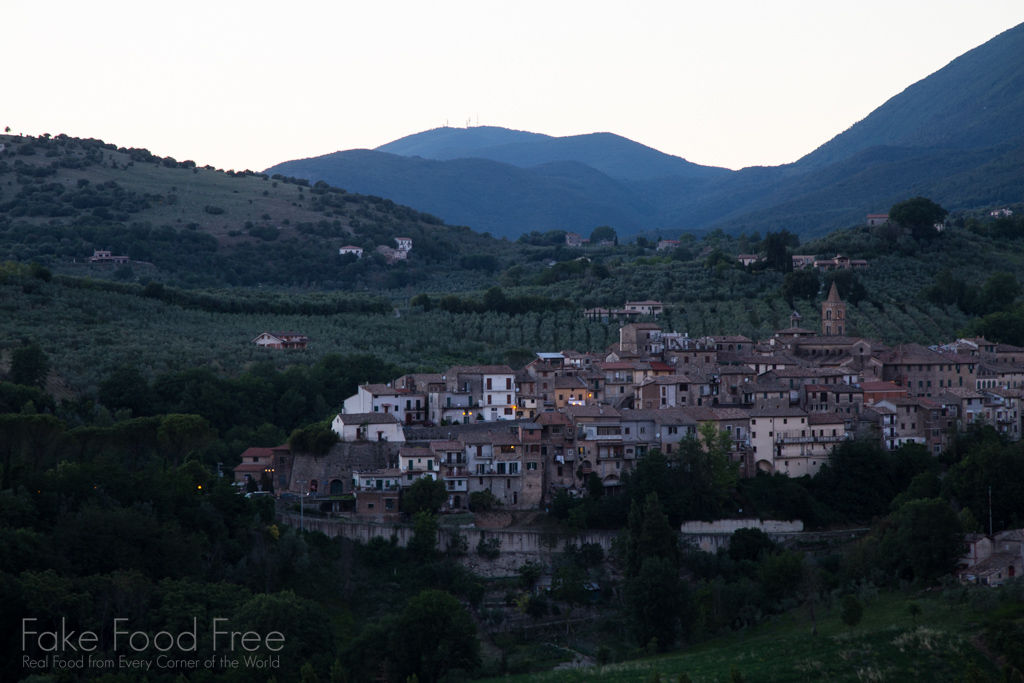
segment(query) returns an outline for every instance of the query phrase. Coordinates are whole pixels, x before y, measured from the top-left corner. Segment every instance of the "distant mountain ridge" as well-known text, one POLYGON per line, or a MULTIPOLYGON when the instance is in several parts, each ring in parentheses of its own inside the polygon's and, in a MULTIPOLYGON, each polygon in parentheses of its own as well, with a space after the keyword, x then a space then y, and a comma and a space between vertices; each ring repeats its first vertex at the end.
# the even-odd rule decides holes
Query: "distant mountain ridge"
POLYGON ((896 95, 858 123, 794 163, 777 167, 753 167, 738 171, 697 165, 610 133, 558 137, 494 127, 439 128, 404 137, 373 150, 353 150, 275 165, 266 172, 320 180, 358 192, 382 196, 472 228, 514 238, 528 231, 561 229, 585 232, 607 223, 624 235, 653 230, 671 234, 720 228, 732 233, 787 229, 809 237, 860 222, 865 214, 882 211, 908 196, 925 195, 953 210, 1024 201, 1024 41, 1024 23, 1001 34, 896 95))
POLYGON ((690 177, 715 177, 730 173, 728 169, 702 166, 662 152, 612 133, 594 133, 583 135, 556 137, 492 127, 462 129, 442 128, 415 134, 378 147, 375 151, 440 160, 477 158, 503 162, 522 168, 529 168, 557 161, 574 161, 585 164, 615 178, 623 180, 641 180, 667 176, 690 177))

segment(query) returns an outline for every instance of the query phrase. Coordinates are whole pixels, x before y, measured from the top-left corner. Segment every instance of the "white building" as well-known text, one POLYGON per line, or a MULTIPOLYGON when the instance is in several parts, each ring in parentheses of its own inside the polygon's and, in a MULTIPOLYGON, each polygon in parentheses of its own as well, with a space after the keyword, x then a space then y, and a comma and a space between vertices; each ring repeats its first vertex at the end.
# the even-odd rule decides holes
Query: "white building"
POLYGON ((344 246, 339 249, 339 255, 353 254, 357 256, 360 260, 363 254, 363 249, 357 246, 347 245, 349 246, 344 246))
POLYGON ((394 414, 397 420, 403 424, 411 424, 424 421, 426 413, 426 394, 417 394, 405 389, 397 388, 382 384, 366 384, 358 387, 357 393, 344 401, 343 410, 344 414, 355 413, 379 413, 394 414))
POLYGON ((400 443, 405 443, 404 433, 401 425, 392 413, 347 413, 337 415, 332 424, 332 428, 340 437, 342 441, 386 441, 400 443))

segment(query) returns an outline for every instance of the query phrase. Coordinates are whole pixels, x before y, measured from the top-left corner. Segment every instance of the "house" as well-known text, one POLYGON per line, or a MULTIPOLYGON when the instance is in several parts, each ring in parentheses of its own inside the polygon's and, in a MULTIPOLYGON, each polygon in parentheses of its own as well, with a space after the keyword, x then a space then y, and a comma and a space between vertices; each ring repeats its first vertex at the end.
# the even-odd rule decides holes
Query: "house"
POLYGON ((356 246, 349 245, 339 248, 339 255, 353 254, 358 258, 356 259, 361 259, 363 252, 363 248, 356 246))
POLYGON ((755 263, 765 260, 764 257, 754 254, 739 254, 737 260, 745 267, 749 266, 755 263))
POLYGON ((242 463, 234 468, 235 483, 247 483, 254 480, 261 491, 265 476, 267 480, 273 481, 273 466, 274 454, 272 448, 248 448, 241 456, 242 463))
POLYGON ((801 449, 801 438, 806 439, 809 428, 807 413, 799 409, 786 407, 768 407, 750 411, 749 431, 752 454, 757 471, 771 474, 778 472, 798 476, 809 473, 807 469, 817 467, 806 461, 806 449, 801 449))
POLYGON ((109 264, 126 264, 130 262, 129 256, 124 256, 112 255, 112 251, 98 250, 94 250, 94 255, 88 260, 92 263, 109 264))
POLYGON ((645 300, 643 301, 627 301, 625 305, 626 310, 636 314, 651 316, 657 318, 663 313, 663 303, 653 300, 645 300))
POLYGON ((303 349, 307 347, 309 341, 307 337, 301 333, 292 331, 276 332, 269 332, 265 331, 251 342, 262 348, 287 349, 303 349))
POLYGON ((866 223, 868 227, 873 227, 886 224, 889 220, 888 214, 868 214, 866 218, 866 223))
POLYGON ((384 441, 400 443, 405 443, 405 438, 401 425, 393 413, 350 413, 338 414, 332 422, 332 430, 336 432, 342 441, 384 441))
POLYGON ((568 232, 565 236, 565 242, 568 247, 580 247, 585 244, 589 243, 589 239, 585 238, 580 234, 573 232, 568 232))
POLYGON ((996 586, 1024 574, 1024 529, 1012 529, 997 533, 990 539, 977 534, 969 534, 965 536, 966 555, 960 559, 962 564, 967 566, 959 572, 961 581, 990 586, 996 586))
POLYGON ((427 393, 415 393, 408 389, 393 387, 388 384, 368 384, 357 387, 357 393, 344 401, 343 413, 393 413, 402 424, 411 424, 425 421, 427 407, 427 393))
POLYGON ((412 239, 408 237, 396 237, 395 239, 397 246, 398 250, 403 252, 407 252, 411 251, 412 247, 412 239))
POLYGON ((506 507, 516 509, 525 506, 520 499, 523 494, 524 451, 522 442, 517 435, 504 431, 487 431, 485 432, 468 432, 461 435, 459 440, 465 444, 467 458, 468 482, 468 493, 488 490, 506 507))
POLYGON ((399 469, 404 475, 403 485, 410 486, 417 479, 425 477, 437 481, 440 468, 436 460, 436 453, 430 447, 411 447, 407 446, 399 448, 399 469))
POLYGON ((657 245, 656 250, 673 250, 679 247, 680 242, 677 240, 673 240, 663 239, 658 241, 657 245))
POLYGON ((381 245, 375 248, 377 252, 383 255, 387 264, 392 264, 399 260, 406 260, 408 255, 408 251, 399 249, 395 249, 385 245, 381 245))
POLYGON ((1004 218, 1009 217, 1013 215, 1013 211, 1008 208, 1004 208, 991 211, 990 216, 999 218, 1000 217, 1004 218))
POLYGON ((792 265, 794 270, 802 269, 814 265, 815 257, 814 255, 792 255, 792 265))
POLYGON ((434 411, 435 401, 444 419, 466 422, 470 419, 491 421, 515 419, 516 402, 515 373, 508 365, 481 365, 477 366, 452 366, 444 375, 446 386, 443 396, 431 397, 431 410, 434 411), (457 419, 461 410, 463 419, 457 419))
POLYGON ((449 493, 448 508, 454 510, 462 509, 468 505, 468 480, 469 474, 467 465, 466 446, 460 441, 454 440, 438 440, 429 442, 429 448, 433 454, 433 458, 441 477, 449 493))
POLYGON ((868 267, 868 261, 861 259, 852 259, 846 256, 838 255, 830 259, 816 259, 813 263, 814 267, 821 271, 827 271, 843 269, 855 269, 868 267))

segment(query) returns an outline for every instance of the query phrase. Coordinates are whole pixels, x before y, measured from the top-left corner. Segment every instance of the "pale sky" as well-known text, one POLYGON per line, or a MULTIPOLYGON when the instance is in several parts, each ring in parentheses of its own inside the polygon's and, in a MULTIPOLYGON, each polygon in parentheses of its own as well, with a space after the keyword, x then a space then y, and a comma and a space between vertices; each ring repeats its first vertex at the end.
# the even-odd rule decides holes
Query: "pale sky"
POLYGON ((973 48, 1024 21, 1022 0, 805 0, 762 0, 649 2, 561 1, 310 1, 302 3, 205 0, 168 3, 104 0, 7 0, 0 9, 1 35, 0 125, 30 136, 44 133, 91 137, 221 168, 261 170, 280 161, 373 146, 437 126, 493 125, 560 136, 608 131, 701 164, 736 168, 793 162, 858 121, 889 98, 973 48))

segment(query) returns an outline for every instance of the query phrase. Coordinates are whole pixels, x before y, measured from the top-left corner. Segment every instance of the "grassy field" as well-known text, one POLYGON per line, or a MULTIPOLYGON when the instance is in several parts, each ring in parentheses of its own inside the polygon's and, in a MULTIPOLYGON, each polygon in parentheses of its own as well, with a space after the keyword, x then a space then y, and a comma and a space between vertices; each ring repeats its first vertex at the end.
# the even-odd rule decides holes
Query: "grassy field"
POLYGON ((841 623, 836 605, 830 613, 818 605, 818 635, 811 635, 811 622, 807 609, 799 609, 753 629, 715 638, 684 650, 662 656, 570 670, 505 677, 505 681, 565 683, 600 681, 616 683, 653 681, 656 673, 667 683, 685 674, 695 683, 729 682, 731 669, 734 665, 748 683, 767 681, 778 683, 802 681, 962 681, 970 661, 992 677, 998 671, 972 640, 980 630, 981 615, 967 606, 953 606, 936 598, 898 593, 881 594, 866 605, 862 622, 852 630, 841 623), (907 612, 907 604, 913 600, 923 609, 915 624, 907 612))

